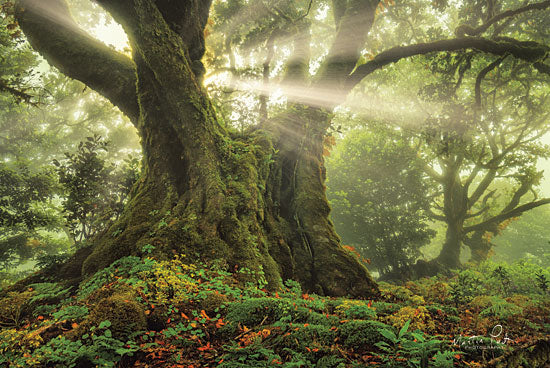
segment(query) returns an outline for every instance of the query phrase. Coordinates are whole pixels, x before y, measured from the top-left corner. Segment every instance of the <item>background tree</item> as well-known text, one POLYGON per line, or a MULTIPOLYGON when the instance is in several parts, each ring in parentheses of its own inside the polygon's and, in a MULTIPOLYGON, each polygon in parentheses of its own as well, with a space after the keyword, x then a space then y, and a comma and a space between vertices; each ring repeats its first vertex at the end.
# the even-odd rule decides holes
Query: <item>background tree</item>
POLYGON ((426 195, 429 191, 416 155, 415 151, 390 128, 371 124, 368 129, 354 130, 347 132, 346 137, 338 143, 327 160, 328 177, 327 182, 327 195, 332 207, 331 216, 344 243, 354 246, 363 256, 372 260, 371 265, 383 274, 415 262, 420 255, 420 247, 428 243, 434 232, 429 229, 426 212, 431 202, 426 195))
POLYGON ((530 70, 525 70, 523 64, 512 61, 508 63, 502 58, 497 59, 487 65, 474 57, 448 55, 448 59, 432 61, 432 68, 454 73, 460 66, 462 58, 467 65, 463 70, 473 68, 472 78, 466 79, 465 73, 458 72, 457 76, 425 87, 422 93, 432 102, 439 102, 443 108, 429 117, 433 125, 425 131, 426 148, 423 152, 427 174, 438 183, 441 189, 441 200, 436 200, 432 218, 447 223, 446 241, 437 260, 449 266, 457 266, 462 240, 472 249, 472 258, 477 261, 486 259, 490 249, 487 234, 497 234, 500 226, 508 220, 538 206, 550 203, 550 199, 539 199, 533 189, 540 182, 541 174, 535 170, 536 159, 548 156, 548 149, 538 141, 548 131, 546 101, 548 97, 545 91, 533 91, 532 84, 545 83, 546 79, 532 74, 530 70), (509 180, 512 184, 511 192, 503 194, 497 186, 499 179, 509 180), (461 97, 457 88, 462 84, 466 90, 472 86, 475 92, 474 101, 468 95, 461 97), (481 86, 482 81, 487 88, 486 95, 481 86), (499 88, 503 83, 512 88, 499 88), (500 196, 499 203, 491 199, 500 196))
MULTIPOLYGON (((2 282, 14 281, 28 273, 46 256, 55 256, 72 253, 72 243, 65 233, 66 227, 61 211, 62 192, 52 166, 52 160, 61 158, 64 152, 75 150, 79 142, 88 135, 101 134, 108 136, 113 143, 109 150, 108 165, 120 165, 122 170, 116 170, 109 183, 105 183, 113 193, 130 190, 121 186, 128 186, 125 168, 124 158, 129 154, 139 154, 139 146, 133 126, 107 101, 79 82, 70 79, 44 64, 26 41, 12 16, 13 3, 3 1, 0 13, 2 20, 0 53, 2 68, 2 83, 10 88, 2 88, 0 92, 0 170, 2 174, 2 213, 3 218, 2 255, 4 271, 0 276, 2 282)), ((119 213, 123 202, 109 197, 112 212, 119 213)), ((134 158, 130 165, 137 166, 134 158)))
POLYGON ((82 242, 90 239, 100 232, 105 230, 114 221, 120 216, 128 194, 132 186, 136 181, 139 174, 137 159, 129 159, 117 170, 106 162, 105 155, 108 143, 97 135, 80 142, 76 153, 66 153, 66 159, 61 162, 54 160, 60 183, 65 190, 63 202, 63 212, 73 241, 80 246, 82 242))
POLYGON ((12 164, 1 164, 0 169, 0 262, 3 270, 0 279, 8 278, 9 271, 40 253, 57 251, 64 246, 62 242, 56 241, 44 234, 41 230, 50 230, 59 226, 60 220, 51 201, 56 189, 56 182, 53 173, 47 170, 33 174, 24 163, 14 163, 12 164))

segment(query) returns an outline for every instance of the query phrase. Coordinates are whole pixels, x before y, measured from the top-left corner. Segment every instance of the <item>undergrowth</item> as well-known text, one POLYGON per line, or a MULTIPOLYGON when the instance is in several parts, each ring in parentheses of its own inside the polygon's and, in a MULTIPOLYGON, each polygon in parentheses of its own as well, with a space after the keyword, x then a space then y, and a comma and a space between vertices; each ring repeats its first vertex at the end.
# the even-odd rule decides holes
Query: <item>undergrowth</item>
MULTIPOLYGON (((167 261, 155 261, 146 253, 143 257, 123 257, 81 284, 78 291, 51 283, 36 283, 21 293, 5 293, 0 300, 0 366, 11 367, 251 367, 364 367, 368 365, 387 367, 480 367, 517 346, 550 334, 550 303, 546 279, 550 277, 549 270, 526 263, 509 266, 490 263, 461 271, 451 278, 427 278, 401 285, 380 283, 382 294, 380 300, 354 300, 342 298, 330 298, 304 293, 297 282, 288 279, 284 288, 276 292, 265 291, 263 282, 241 286, 234 275, 212 264, 187 264, 183 256, 167 261)), ((250 273, 246 268, 236 272, 250 273)))

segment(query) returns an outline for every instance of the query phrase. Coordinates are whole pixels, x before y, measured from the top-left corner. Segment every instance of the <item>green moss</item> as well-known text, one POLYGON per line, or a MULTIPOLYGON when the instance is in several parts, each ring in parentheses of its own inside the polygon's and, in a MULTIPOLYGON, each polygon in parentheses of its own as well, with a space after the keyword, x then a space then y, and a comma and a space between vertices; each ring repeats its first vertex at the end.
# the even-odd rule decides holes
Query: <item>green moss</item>
POLYGON ((227 308, 227 313, 226 320, 229 324, 225 326, 226 330, 236 331, 240 325, 250 327, 258 325, 263 322, 264 325, 273 323, 286 315, 290 316, 291 309, 293 309, 292 305, 288 300, 272 298, 253 298, 238 302, 230 303, 227 308))
POLYGON ((335 326, 339 324, 339 319, 337 316, 319 313, 311 310, 310 308, 303 307, 295 307, 292 311, 292 321, 296 323, 308 323, 314 325, 335 326))
POLYGON ((304 325, 298 325, 292 330, 291 334, 282 336, 280 343, 283 346, 293 350, 305 353, 309 352, 314 348, 328 350, 334 343, 334 341, 337 336, 337 331, 329 326, 323 325, 306 324, 304 325))
POLYGON ((142 305, 137 302, 132 294, 126 293, 116 293, 111 296, 100 300, 91 312, 86 322, 87 326, 98 326, 104 321, 111 321, 110 329, 114 338, 124 341, 134 332, 146 330, 147 324, 145 311, 142 305))
POLYGON ((355 348, 360 347, 373 346, 377 342, 385 340, 385 338, 380 334, 379 330, 384 328, 390 330, 393 328, 377 321, 351 320, 341 325, 339 329, 339 335, 341 340, 346 347, 353 347, 355 348))
POLYGON ((30 300, 34 293, 31 291, 26 291, 22 292, 10 292, 6 294, 6 296, 0 299, 0 325, 8 327, 18 327, 25 317, 29 315, 32 310, 30 300))
POLYGON ((213 312, 218 309, 223 305, 229 304, 229 299, 227 296, 216 291, 212 291, 214 292, 209 292, 205 294, 204 299, 200 301, 200 308, 208 314, 213 312))
POLYGON ((337 313, 343 318, 350 319, 368 319, 372 320, 376 319, 377 315, 375 309, 371 308, 372 304, 369 308, 368 301, 344 299, 340 304, 336 306, 335 311, 337 313))

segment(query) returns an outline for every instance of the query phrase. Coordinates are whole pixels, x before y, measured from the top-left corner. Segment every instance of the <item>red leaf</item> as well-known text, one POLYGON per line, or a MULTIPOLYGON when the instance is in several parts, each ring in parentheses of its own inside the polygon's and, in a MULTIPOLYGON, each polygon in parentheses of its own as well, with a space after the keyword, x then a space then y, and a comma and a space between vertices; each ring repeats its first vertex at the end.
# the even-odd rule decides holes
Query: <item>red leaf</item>
POLYGON ((210 342, 208 342, 207 345, 199 347, 198 349, 197 347, 197 350, 202 351, 206 351, 211 349, 210 344, 210 342))

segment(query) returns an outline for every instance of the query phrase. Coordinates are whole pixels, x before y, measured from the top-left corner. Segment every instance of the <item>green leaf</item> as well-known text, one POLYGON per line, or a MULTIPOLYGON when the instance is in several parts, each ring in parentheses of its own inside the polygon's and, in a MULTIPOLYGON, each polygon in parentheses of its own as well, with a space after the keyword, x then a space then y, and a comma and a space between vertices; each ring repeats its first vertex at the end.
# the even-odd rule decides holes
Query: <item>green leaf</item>
POLYGON ((382 335, 392 342, 395 343, 398 341, 397 337, 393 331, 385 329, 381 329, 377 331, 382 335))
POLYGON ((389 345, 385 342, 378 342, 374 344, 377 347, 386 352, 388 352, 392 351, 392 350, 389 345))
POLYGON ((98 327, 101 329, 103 328, 107 328, 111 326, 111 322, 109 320, 105 320, 101 322, 98 327))
POLYGON ((398 335, 400 339, 405 333, 406 333, 408 329, 411 322, 411 320, 408 320, 400 330, 398 335))
POLYGON ((367 63, 367 57, 366 59, 365 55, 361 55, 357 61, 355 66, 353 70, 351 71, 349 75, 353 74, 358 67, 362 65, 367 63))

